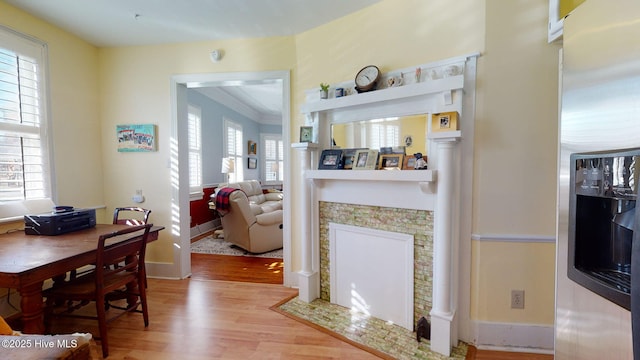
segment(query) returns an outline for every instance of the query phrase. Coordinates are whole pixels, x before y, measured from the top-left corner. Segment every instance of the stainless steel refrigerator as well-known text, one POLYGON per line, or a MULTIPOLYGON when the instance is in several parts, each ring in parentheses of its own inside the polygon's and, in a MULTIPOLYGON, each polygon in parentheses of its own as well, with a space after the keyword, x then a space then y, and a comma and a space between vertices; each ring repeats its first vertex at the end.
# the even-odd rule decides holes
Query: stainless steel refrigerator
MULTIPOLYGON (((634 359, 634 342, 640 342, 640 211, 635 212, 640 162, 640 118, 640 0, 588 0, 579 6, 565 19, 563 36, 559 146, 556 292, 555 359, 634 359), (632 314, 638 321, 632 323, 632 314)), ((640 359, 640 345, 635 351, 635 359, 640 359)))

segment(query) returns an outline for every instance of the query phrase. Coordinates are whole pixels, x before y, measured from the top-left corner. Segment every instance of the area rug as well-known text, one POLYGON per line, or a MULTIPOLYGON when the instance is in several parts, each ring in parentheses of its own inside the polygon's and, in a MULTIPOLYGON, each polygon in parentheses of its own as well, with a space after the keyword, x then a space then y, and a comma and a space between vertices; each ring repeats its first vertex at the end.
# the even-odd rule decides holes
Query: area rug
POLYGON ((360 312, 353 311, 345 307, 319 299, 313 300, 310 304, 302 301, 296 296, 273 306, 272 310, 311 326, 318 328, 340 339, 382 358, 389 359, 415 359, 434 360, 455 359, 460 360, 465 359, 469 348, 465 343, 461 342, 453 348, 450 358, 430 351, 430 342, 423 338, 421 342, 417 342, 415 333, 402 327, 374 317, 368 316, 360 312))
POLYGON ((276 258, 283 259, 283 251, 280 249, 260 254, 253 254, 233 244, 222 239, 215 238, 211 235, 203 238, 191 244, 191 252, 195 253, 212 254, 238 256, 250 256, 270 258, 276 258))

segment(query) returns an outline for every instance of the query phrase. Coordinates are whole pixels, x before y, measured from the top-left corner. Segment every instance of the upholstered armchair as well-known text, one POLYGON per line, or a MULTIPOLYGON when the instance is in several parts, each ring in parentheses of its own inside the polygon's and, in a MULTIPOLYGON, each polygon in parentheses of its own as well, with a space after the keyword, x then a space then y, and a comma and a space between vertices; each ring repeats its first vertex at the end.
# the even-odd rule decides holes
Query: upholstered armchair
POLYGON ((216 208, 221 217, 225 240, 234 244, 252 253, 262 253, 282 248, 283 244, 282 223, 283 225, 282 192, 263 194, 259 181, 253 180, 235 183, 231 183, 220 189, 216 194, 216 208))

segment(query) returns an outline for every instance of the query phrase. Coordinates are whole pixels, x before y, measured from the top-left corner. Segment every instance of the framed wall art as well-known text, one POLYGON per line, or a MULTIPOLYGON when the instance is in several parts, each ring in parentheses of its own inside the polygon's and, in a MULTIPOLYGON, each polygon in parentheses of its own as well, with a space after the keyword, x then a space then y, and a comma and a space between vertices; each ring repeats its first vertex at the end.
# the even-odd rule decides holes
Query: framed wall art
POLYGON ((128 125, 117 125, 116 130, 118 143, 117 152, 149 152, 156 151, 156 125, 150 124, 132 124, 128 125))
POLYGON ((378 150, 358 150, 354 157, 353 170, 374 170, 376 166, 378 155, 378 150))
POLYGON ((248 169, 256 169, 257 167, 257 158, 250 157, 249 159, 248 157, 248 169))
POLYGON ((327 150, 323 150, 322 154, 321 154, 319 162, 318 169, 339 169, 341 163, 343 150, 339 149, 329 149, 327 150))
POLYGON ((248 143, 248 154, 251 155, 256 155, 257 153, 257 146, 256 142, 249 140, 248 143))

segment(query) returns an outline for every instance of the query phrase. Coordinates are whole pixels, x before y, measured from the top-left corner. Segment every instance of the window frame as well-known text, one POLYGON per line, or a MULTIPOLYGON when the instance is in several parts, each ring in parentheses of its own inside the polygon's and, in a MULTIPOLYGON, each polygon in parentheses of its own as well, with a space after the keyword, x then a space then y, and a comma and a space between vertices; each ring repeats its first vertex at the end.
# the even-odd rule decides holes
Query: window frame
MULTIPOLYGON (((33 37, 19 32, 4 26, 0 25, 0 48, 34 59, 38 67, 37 82, 38 86, 39 132, 39 139, 42 162, 43 186, 44 196, 40 198, 23 199, 0 204, 0 223, 18 220, 22 220, 24 215, 38 213, 49 212, 56 201, 56 190, 52 140, 52 125, 50 119, 49 63, 48 54, 48 46, 45 42, 33 37)), ((16 125, 4 123, 10 126, 0 125, 3 131, 11 131, 8 129, 16 125)))
POLYGON ((264 185, 278 185, 283 183, 284 171, 284 145, 283 138, 281 134, 260 134, 261 142, 261 152, 263 155, 260 160, 261 162, 261 178, 265 180, 263 181, 264 185), (266 142, 270 140, 273 140, 282 145, 282 152, 279 151, 279 145, 276 146, 276 156, 277 160, 281 165, 278 172, 277 179, 275 180, 267 180, 267 164, 266 166, 267 161, 274 161, 270 159, 267 159, 266 142), (282 178, 279 176, 282 175, 282 178))
POLYGON ((233 173, 228 174, 228 182, 231 183, 243 181, 244 177, 244 173, 243 171, 244 165, 243 161, 244 157, 244 149, 243 136, 244 138, 243 128, 241 124, 230 119, 231 118, 223 117, 224 133, 223 144, 224 148, 223 157, 232 157, 234 160, 234 169, 233 173), (234 140, 234 150, 230 152, 230 148, 228 132, 230 128, 234 129, 236 133, 234 140), (237 133, 240 132, 240 140, 237 139, 237 133))
POLYGON ((202 199, 204 195, 203 186, 203 175, 202 152, 202 111, 200 107, 188 103, 187 119, 188 123, 188 136, 189 166, 189 186, 190 200, 195 200, 202 199), (198 179, 196 184, 192 184, 192 175, 191 173, 195 164, 198 179), (193 143, 191 127, 195 127, 196 144, 193 143), (197 157, 197 164, 192 163, 192 156, 197 157), (192 119, 192 115, 196 117, 196 119, 192 119), (195 120, 195 124, 191 123, 195 120))

